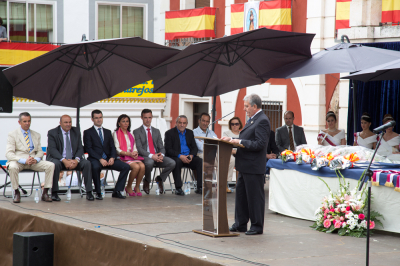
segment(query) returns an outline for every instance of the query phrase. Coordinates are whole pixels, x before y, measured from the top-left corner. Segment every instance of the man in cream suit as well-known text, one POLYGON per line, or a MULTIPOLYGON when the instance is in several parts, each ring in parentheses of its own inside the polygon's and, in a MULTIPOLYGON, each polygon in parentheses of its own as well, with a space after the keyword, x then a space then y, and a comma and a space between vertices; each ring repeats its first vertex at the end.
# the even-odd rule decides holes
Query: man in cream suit
POLYGON ((164 157, 166 152, 162 141, 160 131, 157 129, 151 126, 152 116, 152 111, 149 109, 143 109, 141 113, 141 118, 143 122, 143 125, 133 131, 136 145, 139 155, 144 158, 145 170, 145 178, 143 182, 143 189, 147 195, 149 192, 149 184, 151 181, 151 173, 155 165, 158 167, 164 168, 160 176, 157 176, 156 181, 159 184, 160 194, 164 193, 163 183, 174 168, 176 164, 175 161, 168 157, 164 157))
POLYGON ((284 115, 285 125, 281 127, 276 129, 276 133, 275 140, 278 147, 280 153, 285 150, 290 150, 294 151, 296 147, 300 145, 307 144, 303 128, 293 124, 294 118, 294 113, 291 111, 286 111, 284 115))
POLYGON ((52 202, 52 201, 48 194, 48 190, 52 187, 52 183, 54 170, 54 165, 52 162, 42 161, 44 153, 43 153, 41 145, 41 138, 40 134, 30 129, 31 119, 30 113, 24 112, 19 115, 19 123, 21 127, 9 133, 7 141, 6 152, 7 164, 10 175, 12 186, 15 192, 13 202, 18 204, 20 201, 20 193, 18 189, 19 183, 18 175, 21 170, 28 169, 41 172, 45 172, 45 183, 42 195, 42 200, 48 202, 52 202))

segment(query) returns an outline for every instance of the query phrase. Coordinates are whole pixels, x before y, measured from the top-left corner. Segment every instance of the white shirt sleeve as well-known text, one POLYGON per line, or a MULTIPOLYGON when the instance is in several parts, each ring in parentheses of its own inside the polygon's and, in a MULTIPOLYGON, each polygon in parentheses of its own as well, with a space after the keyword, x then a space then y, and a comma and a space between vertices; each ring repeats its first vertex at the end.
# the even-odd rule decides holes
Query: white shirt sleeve
POLYGON ((121 155, 120 154, 122 150, 121 151, 119 143, 116 132, 114 130, 113 135, 113 137, 115 146, 117 153, 117 155, 121 155))

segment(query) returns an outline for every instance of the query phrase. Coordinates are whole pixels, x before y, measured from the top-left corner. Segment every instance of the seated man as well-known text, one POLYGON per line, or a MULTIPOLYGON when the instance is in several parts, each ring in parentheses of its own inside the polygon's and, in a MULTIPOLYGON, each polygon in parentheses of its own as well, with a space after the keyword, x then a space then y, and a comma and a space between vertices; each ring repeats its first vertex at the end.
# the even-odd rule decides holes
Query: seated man
MULTIPOLYGON (((80 129, 73 127, 71 117, 67 115, 63 115, 60 119, 60 126, 57 127, 48 131, 48 143, 46 160, 55 164, 52 192, 52 201, 60 201, 58 194, 59 187, 58 182, 60 171, 69 170, 75 170, 82 171, 84 179, 86 191, 86 196, 87 200, 91 201, 95 200, 92 193, 92 188, 91 165, 89 161, 84 158, 84 152, 82 144, 80 129)), ((65 185, 70 186, 69 182, 65 185)))
MULTIPOLYGON (((275 139, 275 132, 271 130, 271 131, 267 148, 266 161, 267 164, 269 159, 274 159, 278 158, 279 153, 279 149, 276 144, 275 139)), ((270 171, 269 167, 266 167, 266 174, 269 174, 270 172, 270 171)))
POLYGON ((165 156, 165 149, 162 141, 160 132, 158 129, 151 126, 152 116, 152 111, 149 109, 143 109, 141 113, 141 118, 143 122, 143 125, 133 131, 136 145, 139 155, 144 158, 145 170, 145 178, 143 182, 143 189, 147 195, 149 192, 149 184, 151 181, 151 173, 155 165, 163 169, 162 173, 156 177, 156 182, 158 183, 161 195, 164 191, 163 184, 168 176, 175 167, 175 161, 170 158, 165 156))
MULTIPOLYGON (((211 129, 207 129, 210 123, 210 115, 206 113, 202 113, 200 116, 199 121, 199 125, 197 128, 193 130, 194 136, 206 137, 211 138, 217 138, 217 136, 211 129)), ((198 147, 198 156, 203 159, 203 145, 204 141, 200 139, 195 139, 197 147, 198 147)))
POLYGON ((15 203, 19 203, 21 198, 19 190, 19 180, 18 176, 20 171, 27 169, 41 172, 45 172, 45 182, 42 197, 42 201, 50 202, 52 201, 48 194, 48 191, 52 186, 54 167, 53 163, 42 160, 44 154, 41 145, 41 138, 40 134, 30 129, 31 121, 30 113, 24 112, 19 115, 19 123, 21 127, 9 133, 7 141, 6 152, 7 164, 13 189, 15 192, 13 202, 15 203))
POLYGON ((169 130, 165 133, 165 143, 166 155, 175 161, 176 165, 173 171, 173 175, 176 189, 175 194, 178 195, 185 195, 182 189, 181 170, 184 165, 192 169, 197 171, 197 188, 195 192, 198 194, 202 194, 202 159, 197 156, 198 149, 194 138, 193 131, 186 128, 188 123, 188 119, 185 115, 181 115, 177 117, 176 123, 176 127, 169 130))
POLYGON ((103 121, 103 113, 99 110, 93 110, 91 115, 94 126, 84 131, 84 142, 85 150, 89 155, 88 159, 91 163, 92 179, 95 186, 96 195, 96 199, 102 200, 100 180, 100 175, 102 168, 105 168, 118 171, 120 172, 116 185, 112 194, 112 197, 123 199, 127 198, 121 194, 124 189, 130 168, 128 164, 124 163, 116 158, 116 150, 111 131, 102 127, 103 121))
POLYGON ((294 120, 294 113, 288 110, 284 114, 284 118, 285 124, 281 127, 276 129, 276 137, 275 135, 276 144, 280 153, 286 149, 290 150, 295 151, 296 147, 307 143, 304 132, 303 128, 293 124, 294 120))

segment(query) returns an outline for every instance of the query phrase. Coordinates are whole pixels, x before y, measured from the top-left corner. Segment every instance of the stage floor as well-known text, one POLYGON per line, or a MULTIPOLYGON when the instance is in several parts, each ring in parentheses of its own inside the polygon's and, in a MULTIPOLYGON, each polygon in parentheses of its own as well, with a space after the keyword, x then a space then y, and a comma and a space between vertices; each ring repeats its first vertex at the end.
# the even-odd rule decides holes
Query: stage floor
MULTIPOLYGON (((78 194, 73 194, 70 204, 65 202, 65 195, 61 196, 62 201, 50 203, 40 202, 36 204, 32 196, 28 198, 22 198, 21 204, 11 204, 11 199, 0 198, 0 212, 6 212, 6 209, 36 216, 85 229, 99 232, 107 235, 142 244, 167 250, 206 261, 224 265, 333 265, 343 263, 350 265, 365 265, 365 239, 359 239, 317 232, 309 228, 312 222, 280 215, 269 211, 267 201, 266 208, 264 234, 256 236, 247 236, 242 232, 239 237, 213 238, 193 233, 192 229, 201 229, 201 197, 193 192, 186 196, 177 196, 168 191, 165 195, 156 196, 153 189, 152 194, 123 200, 111 198, 111 194, 107 194, 103 201, 88 202, 85 197, 81 199, 78 194)), ((370 265, 399 265, 400 251, 400 239, 398 235, 375 234, 371 237, 370 258, 370 265)), ((234 222, 234 204, 235 192, 227 195, 229 224, 234 222)), ((109 259, 115 262, 107 265, 118 265, 118 255, 109 259)), ((265 187, 266 199, 268 199, 268 181, 265 187)), ((163 265, 172 265, 166 261, 163 265)))

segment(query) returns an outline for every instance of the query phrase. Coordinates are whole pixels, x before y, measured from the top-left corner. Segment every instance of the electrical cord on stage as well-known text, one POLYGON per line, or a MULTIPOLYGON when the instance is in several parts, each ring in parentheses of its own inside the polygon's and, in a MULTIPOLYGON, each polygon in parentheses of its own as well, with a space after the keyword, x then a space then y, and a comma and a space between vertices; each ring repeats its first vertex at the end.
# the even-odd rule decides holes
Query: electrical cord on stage
POLYGON ((229 259, 254 265, 263 266, 269 266, 269 265, 248 260, 237 257, 231 254, 218 252, 182 243, 178 241, 173 240, 161 237, 163 235, 167 235, 188 233, 192 233, 192 231, 180 232, 167 233, 155 235, 155 236, 140 232, 126 229, 112 226, 83 220, 81 219, 65 215, 38 209, 27 208, 20 205, 14 203, 8 200, 0 199, 1 201, 7 202, 15 206, 25 210, 35 211, 39 211, 44 213, 51 214, 62 217, 90 224, 98 225, 110 228, 128 232, 133 233, 152 238, 154 238, 161 242, 165 244, 174 246, 197 252, 222 258, 229 259))

